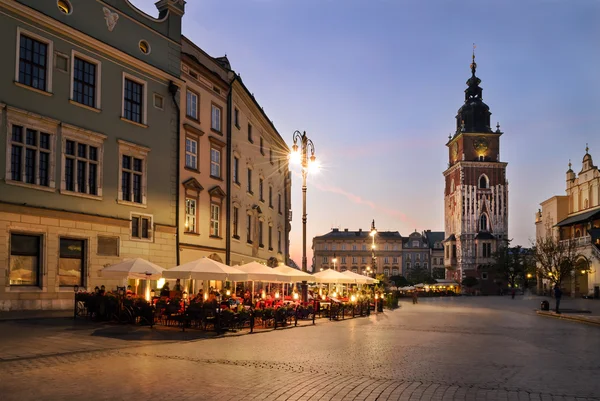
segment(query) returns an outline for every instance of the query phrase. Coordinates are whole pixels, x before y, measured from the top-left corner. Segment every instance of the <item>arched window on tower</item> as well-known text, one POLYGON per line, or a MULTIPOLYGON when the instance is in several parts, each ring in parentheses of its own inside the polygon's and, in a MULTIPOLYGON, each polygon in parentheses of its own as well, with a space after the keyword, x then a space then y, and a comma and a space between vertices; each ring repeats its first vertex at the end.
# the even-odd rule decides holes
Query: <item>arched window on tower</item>
POLYGON ((489 188, 489 181, 488 177, 484 174, 482 174, 479 179, 479 183, 478 187, 481 189, 485 189, 489 188))
POLYGON ((480 231, 488 231, 488 225, 487 216, 484 214, 482 214, 480 218, 480 231))

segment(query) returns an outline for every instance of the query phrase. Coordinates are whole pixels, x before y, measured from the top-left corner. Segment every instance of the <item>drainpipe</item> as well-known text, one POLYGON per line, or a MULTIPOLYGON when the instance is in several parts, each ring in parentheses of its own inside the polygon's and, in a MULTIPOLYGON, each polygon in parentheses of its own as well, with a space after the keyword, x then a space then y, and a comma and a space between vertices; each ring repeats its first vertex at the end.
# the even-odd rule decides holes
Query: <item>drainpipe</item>
POLYGON ((171 94, 173 103, 177 111, 176 118, 177 135, 176 159, 177 157, 176 166, 176 265, 180 266, 180 253, 179 246, 180 242, 179 225, 180 194, 180 159, 181 139, 180 116, 180 108, 176 100, 177 93, 179 89, 175 83, 171 81, 168 88, 170 94, 171 94))
POLYGON ((229 90, 227 102, 227 129, 226 136, 227 140, 226 147, 227 160, 226 167, 227 165, 226 178, 227 176, 226 185, 226 259, 225 264, 230 265, 231 259, 230 255, 231 251, 231 201, 232 179, 232 173, 231 169, 232 159, 232 141, 231 137, 232 125, 232 90, 235 79, 235 75, 229 90))

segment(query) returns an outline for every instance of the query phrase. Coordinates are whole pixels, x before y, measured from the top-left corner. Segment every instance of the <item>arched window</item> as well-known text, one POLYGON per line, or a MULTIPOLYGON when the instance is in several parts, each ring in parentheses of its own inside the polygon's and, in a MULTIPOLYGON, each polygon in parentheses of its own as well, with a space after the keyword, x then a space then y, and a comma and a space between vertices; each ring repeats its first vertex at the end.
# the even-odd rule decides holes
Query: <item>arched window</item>
POLYGON ((480 231, 487 231, 488 229, 488 225, 487 216, 484 214, 482 214, 480 218, 480 231))
POLYGON ((485 189, 489 188, 489 181, 488 177, 484 174, 482 174, 479 179, 479 188, 481 189, 485 189))
POLYGON ((454 179, 452 179, 450 185, 450 193, 454 193, 455 189, 455 184, 454 179))

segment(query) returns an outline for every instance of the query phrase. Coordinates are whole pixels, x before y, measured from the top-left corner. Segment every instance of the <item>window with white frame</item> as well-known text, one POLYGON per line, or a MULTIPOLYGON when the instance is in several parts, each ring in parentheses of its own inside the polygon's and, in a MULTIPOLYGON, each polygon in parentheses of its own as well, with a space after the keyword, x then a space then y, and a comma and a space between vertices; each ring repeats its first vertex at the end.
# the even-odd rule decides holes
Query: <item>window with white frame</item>
POLYGON ((198 95, 194 92, 188 89, 186 95, 186 115, 191 118, 197 120, 199 119, 198 114, 199 116, 198 109, 198 95))
POLYGON ((328 258, 327 256, 323 256, 322 261, 322 263, 328 263, 328 258))
POLYGON ((149 240, 152 238, 152 217, 147 215, 143 215, 131 214, 131 235, 132 239, 149 240))
POLYGON ((342 264, 346 264, 346 257, 344 256, 341 257, 341 262, 342 264))
POLYGON ((421 257, 421 255, 420 254, 416 254, 416 261, 420 261, 421 257))
MULTIPOLYGON (((54 135, 40 130, 33 126, 29 127, 11 122, 9 126, 11 134, 7 136, 8 146, 7 153, 9 157, 7 161, 7 170, 6 179, 11 181, 51 188, 54 187, 53 173, 54 174, 53 164, 54 135)), ((9 122, 11 118, 9 115, 9 122)))
POLYGON ((357 259, 359 258, 356 257, 352 257, 352 263, 355 264, 357 263, 357 259))
POLYGON ((101 63, 88 57, 72 51, 72 67, 71 72, 72 76, 71 89, 71 99, 75 102, 90 107, 100 109, 101 67, 101 63))
POLYGON ((425 269, 428 269, 428 263, 426 262, 425 261, 423 265, 425 269))
POLYGON ((118 140, 120 148, 119 151, 120 157, 119 164, 119 201, 127 202, 144 205, 146 204, 147 182, 147 175, 146 168, 147 156, 150 149, 145 147, 121 140, 118 140))
POLYGON ((263 231, 264 226, 264 222, 261 220, 259 220, 258 225, 258 233, 259 247, 264 248, 264 244, 263 240, 264 236, 263 237, 264 229, 263 231))
POLYGON ((197 233, 197 199, 186 198, 185 203, 186 201, 185 208, 185 231, 189 233, 197 233))
POLYGON ((332 251, 335 251, 336 249, 336 244, 332 244, 332 251))
POLYGON ((185 161, 185 167, 197 170, 198 168, 198 141, 195 139, 187 136, 185 142, 186 146, 185 161))
POLYGON ((210 229, 210 235, 214 237, 219 237, 220 235, 220 205, 219 205, 215 203, 211 203, 211 213, 210 222, 211 226, 210 229))
POLYGON ((406 258, 409 262, 411 260, 412 256, 410 253, 408 254, 406 254, 406 258))
POLYGON ((271 252, 273 250, 272 241, 272 228, 274 228, 270 225, 269 224, 268 231, 268 248, 271 252))
POLYGON ((323 244, 323 250, 326 251, 328 250, 328 245, 327 244, 323 244))
POLYGON ((362 257, 362 258, 361 262, 364 263, 366 263, 366 257, 362 257))
POLYGON ((211 108, 211 127, 214 131, 221 132, 221 117, 222 109, 219 107, 213 104, 211 108))
POLYGON ((363 244, 362 247, 362 251, 366 251, 367 249, 367 248, 366 244, 363 244))
POLYGON ((71 139, 67 137, 64 141, 63 159, 64 161, 64 185, 61 187, 66 191, 92 195, 100 195, 99 189, 100 175, 102 170, 101 159, 101 149, 97 143, 89 144, 79 140, 71 139))
POLYGON ((389 249, 389 245, 387 244, 385 244, 384 249, 386 251, 390 250, 389 249))
POLYGON ((397 269, 392 269, 392 275, 394 276, 398 276, 399 272, 399 270, 397 269))
POLYGON ((412 241, 412 247, 414 247, 418 248, 419 246, 419 242, 417 239, 416 241, 412 241))
POLYGON ((145 110, 146 106, 145 98, 146 88, 146 83, 124 73, 123 84, 123 118, 130 121, 140 124, 146 124, 146 114, 145 110))
POLYGON ((346 249, 346 244, 342 244, 342 250, 345 251, 346 249))
POLYGON ((24 31, 18 28, 17 66, 15 74, 15 81, 21 84, 41 91, 52 92, 52 68, 53 42, 32 33, 24 31))
POLYGON ((390 273, 390 272, 389 268, 384 268, 384 275, 385 277, 389 277, 390 273))
POLYGON ((211 146, 211 157, 210 161, 211 165, 211 171, 210 175, 213 177, 220 178, 221 176, 221 149, 216 147, 214 146, 215 145, 211 146))
POLYGON ((411 263, 409 262, 406 263, 406 268, 409 269, 411 268, 411 263))
POLYGON ((232 234, 234 238, 239 239, 239 207, 235 206, 234 205, 232 213, 233 227, 233 232, 232 234))
POLYGON ((356 245, 352 245, 352 250, 355 251, 357 250, 357 246, 356 245))
POLYGON ((387 263, 385 264, 389 263, 389 257, 385 256, 387 257, 384 257, 384 263, 387 263))
POLYGON ((398 263, 398 257, 393 257, 393 263, 398 263))

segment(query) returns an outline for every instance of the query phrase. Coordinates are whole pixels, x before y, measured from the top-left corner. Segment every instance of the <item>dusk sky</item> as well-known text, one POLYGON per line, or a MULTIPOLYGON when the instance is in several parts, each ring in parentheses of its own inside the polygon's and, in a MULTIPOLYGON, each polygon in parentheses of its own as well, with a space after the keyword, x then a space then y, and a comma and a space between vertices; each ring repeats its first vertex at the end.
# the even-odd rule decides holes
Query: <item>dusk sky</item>
MULTIPOLYGON (((464 101, 473 41, 476 45, 477 74, 482 81, 483 99, 490 107, 493 125, 499 122, 505 134, 501 137, 501 161, 508 162, 509 198, 509 235, 514 244, 529 246, 534 235, 534 214, 541 202, 551 196, 565 194, 565 172, 570 158, 578 173, 587 142, 597 165, 600 161, 600 2, 595 0, 472 0, 468 1, 432 0, 188 0, 183 33, 212 56, 226 55, 290 147, 294 130, 305 130, 314 143, 317 157, 325 167, 319 174, 308 178, 308 257, 310 269, 312 236, 326 234, 331 228, 368 229, 373 218, 379 230, 394 230, 405 236, 416 230, 444 230, 442 173, 448 164, 447 137, 455 128, 455 114, 464 101)), ((291 257, 300 266, 302 250, 302 207, 300 170, 293 167, 291 257)), ((153 0, 134 0, 133 4, 154 16, 158 15, 153 0)))

